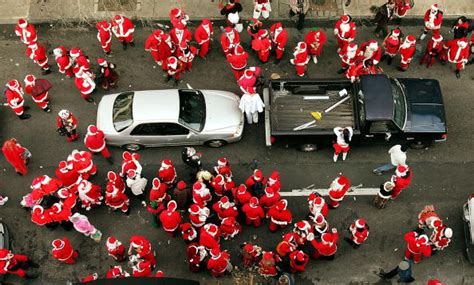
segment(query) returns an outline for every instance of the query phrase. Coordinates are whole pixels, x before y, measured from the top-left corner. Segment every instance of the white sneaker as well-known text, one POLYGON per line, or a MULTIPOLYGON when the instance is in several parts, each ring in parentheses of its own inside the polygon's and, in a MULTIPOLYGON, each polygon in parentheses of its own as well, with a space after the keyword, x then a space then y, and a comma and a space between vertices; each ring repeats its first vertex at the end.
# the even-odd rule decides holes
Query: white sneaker
POLYGON ((424 40, 426 36, 426 33, 422 33, 420 36, 420 40, 424 40))
POLYGON ((314 64, 317 64, 318 61, 316 55, 313 55, 312 57, 314 64))
POLYGON ((10 199, 6 196, 4 197, 0 196, 0 206, 2 206, 6 204, 8 201, 10 199))
POLYGON ((335 154, 333 156, 333 161, 336 162, 337 162, 338 158, 338 156, 339 155, 335 154))
POLYGON ((347 154, 347 152, 343 152, 342 156, 342 160, 345 161, 347 157, 348 152, 347 154))

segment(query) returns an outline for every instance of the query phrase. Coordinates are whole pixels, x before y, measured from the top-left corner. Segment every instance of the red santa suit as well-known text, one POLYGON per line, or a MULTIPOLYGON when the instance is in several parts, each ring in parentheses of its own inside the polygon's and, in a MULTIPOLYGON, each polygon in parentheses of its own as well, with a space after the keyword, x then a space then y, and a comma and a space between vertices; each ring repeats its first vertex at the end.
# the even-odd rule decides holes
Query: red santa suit
POLYGON ((127 195, 122 191, 118 188, 113 186, 112 184, 108 184, 106 187, 105 200, 105 204, 110 207, 114 210, 120 210, 124 213, 128 213, 129 209, 129 199, 127 195))
POLYGON ((163 66, 167 73, 168 80, 169 80, 174 77, 175 82, 178 83, 181 77, 181 73, 185 70, 184 69, 183 63, 173 56, 169 56, 165 61, 163 65, 163 66))
POLYGON ((339 52, 339 56, 341 59, 341 66, 342 70, 346 70, 351 66, 355 65, 356 63, 358 47, 359 46, 355 43, 351 42, 344 46, 339 52))
POLYGON ((124 151, 122 155, 123 160, 121 166, 121 170, 119 174, 123 178, 130 170, 134 170, 136 173, 141 175, 142 167, 138 160, 141 156, 137 153, 131 153, 127 151, 124 151))
POLYGON ((6 86, 7 88, 4 93, 8 104, 12 109, 15 113, 15 114, 21 118, 23 118, 24 108, 24 96, 23 98, 24 93, 23 89, 19 82, 16 80, 10 80, 7 84, 6 86))
POLYGON ((31 215, 31 221, 37 225, 39 226, 43 226, 51 222, 52 221, 49 215, 46 215, 45 210, 42 206, 38 205, 36 205, 32 208, 31 215))
POLYGON ((77 202, 77 194, 76 194, 74 189, 62 188, 57 191, 57 197, 62 200, 61 201, 63 208, 70 210, 74 208, 76 206, 77 202))
POLYGON ((113 257, 115 261, 120 262, 124 261, 126 257, 125 248, 123 244, 114 237, 112 236, 107 238, 106 244, 106 248, 109 256, 113 257))
POLYGON ((124 271, 120 265, 116 265, 118 266, 114 266, 106 272, 106 277, 107 279, 111 279, 129 277, 130 275, 128 272, 124 271))
POLYGON ((97 36, 97 38, 100 43, 103 50, 105 54, 110 54, 112 42, 111 43, 112 37, 112 32, 111 30, 112 26, 109 22, 105 21, 102 21, 95 24, 98 31, 97 36))
POLYGON ((360 76, 366 74, 377 74, 382 72, 382 70, 373 64, 371 59, 367 59, 362 61, 357 64, 350 66, 348 70, 347 68, 346 74, 346 78, 350 79, 352 83, 353 83, 358 80, 359 80, 360 76))
POLYGON ((214 170, 219 176, 219 174, 224 176, 224 178, 231 178, 232 176, 232 172, 229 161, 226 158, 222 157, 217 160, 217 164, 218 165, 214 166, 214 170))
POLYGON ((453 232, 452 233, 452 229, 447 227, 443 225, 440 226, 436 228, 435 228, 431 236, 430 235, 430 240, 432 244, 432 250, 442 250, 448 246, 450 244, 453 232))
POLYGON ((299 42, 295 48, 293 54, 293 58, 289 60, 291 64, 295 65, 295 67, 297 75, 301 77, 305 75, 306 67, 310 59, 307 50, 307 46, 305 42, 299 42))
POLYGON ((391 192, 391 199, 395 199, 399 196, 403 189, 407 188, 411 183, 412 177, 412 173, 411 169, 405 166, 399 165, 396 170, 396 175, 392 176, 392 181, 395 185, 395 186, 391 192))
POLYGON ((173 200, 172 200, 168 202, 166 210, 161 212, 159 216, 159 218, 164 230, 171 236, 174 237, 175 233, 179 226, 182 220, 180 213, 177 210, 177 203, 173 200))
POLYGON ((292 216, 291 212, 287 209, 287 200, 283 199, 282 199, 274 207, 269 210, 268 215, 270 218, 269 230, 272 232, 276 231, 279 228, 284 228, 288 226, 288 224, 290 224, 292 220, 292 216))
POLYGON ((192 39, 192 34, 187 28, 183 29, 173 28, 169 33, 172 42, 175 48, 177 49, 183 46, 187 46, 192 39))
POLYGON ((134 25, 129 18, 126 17, 121 15, 116 15, 111 22, 112 24, 112 31, 117 38, 117 39, 123 43, 133 43, 134 30, 134 25))
POLYGON ((254 245, 250 243, 244 242, 243 246, 241 246, 241 250, 242 262, 244 268, 250 268, 254 265, 261 254, 261 247, 254 245))
POLYGON ((260 29, 258 33, 256 38, 252 40, 251 44, 252 48, 252 49, 256 51, 259 59, 262 63, 266 63, 268 61, 270 53, 271 48, 271 44, 268 31, 264 29, 260 29))
POLYGON ((71 209, 68 207, 63 207, 62 203, 54 203, 49 209, 45 210, 45 214, 50 216, 51 221, 54 222, 60 223, 66 221, 68 221, 70 216, 71 216, 71 209))
POLYGON ((220 231, 218 227, 214 224, 209 223, 201 227, 200 231, 199 240, 199 244, 203 246, 208 250, 217 249, 221 246, 219 246, 220 238, 220 231))
POLYGON ((19 254, 13 254, 9 249, 0 248, 0 275, 12 274, 21 277, 26 277, 27 273, 25 269, 21 268, 20 263, 27 263, 29 260, 28 256, 19 254))
POLYGON ((276 276, 278 273, 277 267, 277 263, 281 262, 281 258, 276 254, 270 251, 269 252, 265 251, 262 254, 262 258, 259 263, 258 266, 258 271, 260 275, 267 278, 276 276))
MULTIPOLYGON (((434 4, 425 12, 424 19, 425 25, 424 30, 424 34, 431 30, 432 31, 434 35, 438 35, 440 33, 440 29, 442 24, 443 16, 443 12, 439 10, 438 4, 434 4)), ((425 38, 422 36, 421 41, 425 38)))
POLYGON ((259 199, 259 203, 267 213, 272 207, 276 205, 276 204, 280 199, 281 195, 277 192, 275 192, 274 188, 267 186, 264 191, 264 195, 259 199))
POLYGON ((231 216, 223 219, 222 218, 221 224, 219 228, 221 233, 221 236, 226 240, 232 239, 241 232, 242 228, 242 227, 237 221, 235 217, 231 216))
POLYGON ((36 42, 35 42, 28 45, 26 51, 27 56, 42 69, 43 73, 44 74, 48 74, 50 71, 50 67, 48 63, 48 58, 46 52, 46 50, 44 46, 36 42))
POLYGON ((15 33, 20 39, 24 44, 29 45, 33 43, 37 42, 37 33, 35 28, 32 24, 28 23, 25 19, 21 18, 18 21, 18 23, 15 28, 15 33))
POLYGON ((248 225, 252 225, 255 227, 259 227, 261 224, 261 219, 265 218, 265 213, 263 209, 259 204, 259 202, 257 198, 256 197, 252 197, 249 202, 242 207, 242 212, 245 214, 246 218, 246 224, 248 225))
POLYGON ((80 281, 81 283, 85 283, 97 280, 99 278, 97 273, 92 273, 94 274, 81 278, 80 281))
POLYGON ((267 182, 265 186, 265 188, 273 188, 274 192, 277 193, 280 191, 281 187, 280 176, 278 171, 273 171, 269 177, 268 176, 267 182))
POLYGON ((187 254, 188 262, 190 271, 196 273, 200 271, 201 271, 204 266, 204 261, 207 255, 207 252, 204 246, 202 246, 197 243, 191 243, 187 248, 186 252, 187 254))
POLYGON ((350 183, 348 179, 344 176, 341 175, 338 177, 331 183, 329 191, 329 196, 330 200, 329 204, 332 208, 336 208, 339 207, 340 203, 343 199, 350 187, 350 183))
POLYGON ((220 40, 222 48, 224 52, 225 56, 234 52, 235 47, 240 44, 240 35, 236 30, 231 27, 226 27, 224 33, 222 33, 220 40))
POLYGON ((319 194, 315 193, 311 193, 308 197, 308 201, 309 207, 310 212, 315 218, 317 214, 321 214, 325 217, 326 217, 329 211, 328 205, 327 204, 324 199, 319 194))
POLYGON ((79 199, 81 200, 82 207, 86 209, 87 211, 91 209, 91 207, 97 205, 101 205, 101 202, 103 199, 100 186, 95 185, 90 182, 86 180, 82 180, 77 187, 79 199))
POLYGON ((74 169, 75 169, 81 174, 82 178, 87 180, 91 176, 95 175, 97 171, 97 166, 93 163, 92 159, 92 155, 91 153, 87 151, 83 151, 73 150, 73 152, 68 156, 67 161, 72 164, 74 169))
POLYGON ((395 2, 394 14, 399 18, 402 18, 406 16, 407 12, 412 9, 412 5, 410 0, 400 0, 395 2))
POLYGON ((293 233, 295 237, 295 240, 299 246, 303 246, 306 242, 306 238, 310 232, 313 232, 311 224, 306 220, 301 220, 295 223, 294 224, 293 233))
POLYGON ((247 191, 247 187, 243 184, 242 184, 237 187, 238 188, 233 189, 233 193, 234 201, 237 205, 244 205, 249 202, 252 197, 252 195, 247 191))
POLYGON ((67 264, 75 264, 77 259, 79 255, 77 251, 72 247, 68 238, 64 238, 60 239, 57 239, 52 242, 53 247, 52 252, 53 257, 58 260, 67 264))
POLYGON ((195 227, 199 228, 203 226, 206 222, 206 221, 210 214, 210 210, 206 207, 204 205, 196 204, 192 204, 188 210, 189 214, 189 219, 192 225, 195 227))
POLYGON ((72 163, 68 163, 65 161, 61 161, 58 167, 55 172, 56 177, 61 181, 64 187, 71 187, 79 183, 81 179, 81 175, 78 173, 76 169, 74 169, 72 163))
POLYGON ((350 238, 353 243, 357 245, 361 245, 365 242, 369 235, 369 226, 366 224, 365 219, 361 218, 356 220, 350 225, 349 230, 351 234, 350 238))
POLYGON ((236 207, 235 207, 234 203, 230 202, 228 197, 224 195, 221 199, 212 205, 212 209, 216 212, 219 219, 222 220, 227 217, 236 217, 238 216, 238 212, 236 207))
POLYGON ((62 186, 61 181, 55 178, 52 178, 47 175, 42 175, 37 177, 32 181, 31 186, 32 192, 31 192, 33 200, 38 201, 36 200, 40 200, 44 196, 54 193, 62 186))
POLYGON ((192 65, 192 63, 195 57, 198 52, 195 46, 181 46, 176 52, 176 56, 183 64, 183 71, 191 71, 192 65))
POLYGON ((294 251, 289 255, 290 261, 290 272, 293 273, 300 272, 304 272, 309 260, 309 256, 304 252, 300 250, 296 250, 298 251, 294 251))
POLYGON ((57 64, 59 72, 63 74, 66 74, 67 77, 74 77, 73 66, 74 61, 73 60, 68 54, 67 49, 63 46, 58 46, 60 47, 54 49, 53 51, 54 57, 55 55, 55 60, 57 64))
POLYGON ((440 35, 434 35, 428 40, 425 52, 421 61, 420 64, 424 64, 426 63, 427 68, 431 67, 434 63, 436 58, 440 58, 441 55, 443 50, 443 37, 440 35))
POLYGON ((403 71, 407 70, 414 56, 416 49, 416 39, 414 36, 410 35, 405 38, 405 39, 399 50, 401 57, 400 67, 403 71))
POLYGON ((110 158, 110 153, 107 147, 106 146, 106 142, 104 132, 100 130, 95 126, 93 125, 89 125, 87 131, 87 133, 84 139, 84 143, 87 148, 88 148, 90 152, 95 153, 99 153, 106 158, 110 158))
POLYGON ((149 197, 150 201, 154 201, 158 203, 162 203, 170 199, 169 194, 168 196, 167 191, 169 187, 167 184, 161 182, 159 178, 155 177, 152 181, 152 188, 150 191, 149 197))
POLYGON ((208 53, 211 40, 211 36, 213 35, 213 27, 211 21, 208 19, 203 19, 201 23, 196 29, 194 33, 194 38, 197 43, 198 43, 199 47, 199 55, 201 58, 205 58, 208 53))
POLYGON ((214 190, 214 194, 219 197, 222 197, 228 189, 226 189, 225 184, 225 179, 223 175, 218 174, 218 175, 213 178, 210 184, 213 190, 214 190))
POLYGON ((428 237, 425 235, 419 235, 415 232, 409 232, 405 234, 404 238, 407 243, 407 247, 405 251, 405 260, 413 259, 414 263, 416 264, 420 262, 422 257, 423 256, 427 257, 431 256, 431 248, 428 242, 428 237))
POLYGON ((79 72, 79 75, 85 72, 85 73, 89 73, 90 77, 94 77, 94 76, 90 69, 90 62, 87 56, 84 55, 82 51, 78 48, 71 48, 69 54, 74 61, 75 64, 73 68, 73 71, 76 76, 79 72))
POLYGON ((284 29, 283 28, 281 22, 277 22, 270 27, 270 35, 272 46, 274 50, 276 55, 276 59, 279 60, 283 57, 284 51, 285 46, 288 40, 288 32, 284 29))
MULTIPOLYGON (((145 43, 145 51, 146 51, 150 52, 153 58, 158 65, 162 65, 162 62, 165 58, 161 55, 159 51, 159 47, 162 43, 162 39, 163 31, 159 29, 155 30, 154 30, 152 34, 148 37, 145 43)), ((168 56, 172 54, 170 52, 170 54, 168 56)))
POLYGON ((170 21, 171 23, 174 28, 185 29, 187 26, 187 22, 189 21, 189 17, 182 9, 178 8, 174 8, 170 10, 170 15, 169 13, 170 21))
POLYGON ((322 52, 323 46, 327 40, 327 38, 324 32, 320 30, 315 30, 308 32, 304 40, 308 48, 308 53, 313 59, 314 63, 317 63, 317 57, 320 57, 322 52))
POLYGON ((276 249, 276 251, 280 257, 284 257, 289 255, 289 254, 297 249, 298 245, 296 242, 295 237, 298 235, 294 232, 290 232, 283 235, 283 240, 277 244, 276 249))
POLYGON ((207 265, 207 269, 210 270, 213 277, 222 277, 228 269, 230 267, 231 269, 230 259, 230 255, 226 252, 228 251, 222 251, 217 248, 215 248, 210 251, 211 258, 208 260, 207 265))
POLYGON ((401 33, 399 29, 394 29, 384 40, 382 46, 383 44, 384 50, 384 54, 385 54, 393 58, 394 57, 396 56, 399 50, 401 43, 400 37, 400 33, 401 33))
POLYGON ((260 75, 261 69, 260 67, 250 67, 244 71, 243 75, 239 78, 238 83, 239 86, 243 94, 253 94, 257 93, 256 90, 257 77, 260 75))
POLYGON ((466 38, 462 38, 458 39, 451 40, 446 42, 444 46, 445 52, 445 56, 443 56, 443 59, 456 64, 456 70, 459 71, 463 69, 468 61, 470 54, 468 42, 466 38))
POLYGON ((338 47, 339 50, 343 48, 344 46, 353 41, 354 41, 356 34, 356 25, 355 23, 351 21, 351 17, 348 15, 344 15, 335 23, 334 33, 337 41, 338 47))
POLYGON ((180 225, 181 235, 184 241, 188 243, 194 241, 197 237, 197 232, 196 230, 191 223, 183 223, 180 225))
POLYGON ((146 261, 140 261, 132 267, 133 273, 132 271, 132 276, 135 277, 150 277, 152 274, 152 265, 150 262, 146 261))
POLYGON ((207 202, 211 201, 212 197, 210 192, 206 185, 202 182, 197 181, 197 182, 193 184, 192 191, 193 202, 200 205, 204 205, 204 207, 207 203, 207 202))
POLYGON ((46 112, 50 112, 50 108, 48 107, 49 103, 48 92, 52 87, 51 83, 45 79, 37 79, 32 75, 27 75, 24 80, 25 84, 25 92, 31 95, 34 102, 42 109, 46 112))
POLYGON ((130 245, 129 252, 135 252, 137 256, 141 259, 143 259, 151 264, 151 266, 155 266, 156 264, 156 259, 150 243, 147 239, 142 236, 132 236, 130 239, 130 245))
POLYGON ((28 173, 28 169, 26 165, 27 162, 24 156, 25 154, 26 148, 22 147, 19 143, 17 143, 16 139, 9 139, 3 144, 2 151, 4 155, 6 160, 14 167, 16 172, 21 175, 25 175, 28 173))
POLYGON ((371 40, 364 42, 360 47, 358 51, 358 57, 359 55, 361 61, 370 59, 373 63, 373 65, 377 65, 380 61, 382 53, 382 49, 381 48, 375 40, 371 40))
POLYGON ((74 82, 82 98, 89 102, 93 101, 91 97, 92 92, 94 92, 96 85, 91 73, 87 72, 81 72, 80 69, 75 67, 73 70, 75 71, 75 77, 74 82))
POLYGON ((162 34, 161 37, 161 41, 159 45, 158 46, 158 54, 160 55, 161 65, 158 61, 158 64, 162 66, 163 71, 167 71, 167 67, 164 63, 164 61, 170 57, 171 57, 175 50, 175 48, 172 43, 171 38, 168 34, 162 34))
POLYGON ((337 250, 337 242, 339 238, 339 234, 335 228, 333 228, 330 233, 326 232, 321 235, 321 241, 319 242, 314 239, 314 235, 312 233, 308 234, 307 239, 313 246, 316 250, 312 255, 313 258, 318 258, 322 256, 330 259, 334 258, 334 256, 337 250))

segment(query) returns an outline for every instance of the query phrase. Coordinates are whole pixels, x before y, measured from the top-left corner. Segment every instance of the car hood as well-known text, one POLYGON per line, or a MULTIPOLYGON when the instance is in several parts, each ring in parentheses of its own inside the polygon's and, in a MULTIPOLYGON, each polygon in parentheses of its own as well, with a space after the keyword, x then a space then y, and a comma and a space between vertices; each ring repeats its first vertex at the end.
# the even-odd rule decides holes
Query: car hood
POLYGON ((445 133, 447 132, 445 111, 440 87, 438 80, 424 79, 398 79, 405 89, 408 108, 407 121, 405 132, 412 132, 421 133, 426 132, 445 133))
POLYGON ((240 100, 238 96, 231 92, 211 90, 201 90, 204 96, 206 104, 206 120, 204 128, 201 132, 213 132, 227 129, 230 128, 235 128, 242 124, 242 113, 239 107, 240 100))
POLYGON ((98 106, 97 115, 97 127, 101 130, 106 134, 115 134, 117 133, 114 127, 113 122, 113 114, 112 116, 113 109, 113 105, 116 98, 119 94, 114 94, 108 95, 103 96, 98 106))

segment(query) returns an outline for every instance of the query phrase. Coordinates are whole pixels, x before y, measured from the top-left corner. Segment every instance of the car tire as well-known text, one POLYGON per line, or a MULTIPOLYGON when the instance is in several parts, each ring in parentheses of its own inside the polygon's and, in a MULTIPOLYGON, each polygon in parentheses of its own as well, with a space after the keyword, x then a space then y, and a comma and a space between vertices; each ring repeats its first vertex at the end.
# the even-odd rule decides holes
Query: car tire
POLYGON ((206 142, 205 141, 205 145, 212 148, 218 148, 223 146, 228 143, 222 140, 211 140, 206 142))
POLYGON ((306 143, 308 144, 303 144, 299 146, 299 150, 303 152, 313 152, 317 150, 318 150, 318 148, 316 144, 306 143))
POLYGON ((424 149, 430 146, 433 142, 434 141, 424 140, 416 140, 410 143, 410 148, 418 150, 424 149))
POLYGON ((132 144, 128 144, 121 146, 125 149, 129 151, 135 152, 140 150, 144 148, 143 146, 139 144, 131 143, 132 144))

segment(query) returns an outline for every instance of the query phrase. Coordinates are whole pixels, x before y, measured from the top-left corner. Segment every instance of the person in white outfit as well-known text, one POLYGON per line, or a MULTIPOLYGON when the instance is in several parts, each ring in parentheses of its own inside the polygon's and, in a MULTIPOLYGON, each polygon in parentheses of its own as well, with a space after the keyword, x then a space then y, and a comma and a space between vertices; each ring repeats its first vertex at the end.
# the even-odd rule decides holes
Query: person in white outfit
POLYGON ((374 169, 373 172, 374 173, 378 175, 382 175, 385 172, 395 169, 399 166, 406 166, 406 158, 407 160, 406 152, 408 148, 407 144, 403 146, 401 145, 394 145, 388 152, 390 155, 391 163, 385 164, 374 169))
POLYGON ((350 148, 349 143, 352 139, 353 131, 352 127, 344 127, 346 128, 338 127, 334 127, 334 132, 336 136, 336 143, 333 144, 334 151, 333 162, 337 162, 340 153, 342 153, 342 160, 345 161, 347 157, 348 152, 350 148))
POLYGON ((258 19, 259 19, 261 15, 263 18, 264 19, 268 19, 270 15, 271 9, 271 5, 270 0, 254 0, 254 5, 253 18, 258 19))
POLYGON ((246 116, 248 124, 252 124, 253 123, 257 124, 258 122, 258 117, 259 113, 263 112, 265 106, 263 102, 258 93, 254 93, 252 94, 245 92, 247 93, 244 93, 240 100, 240 102, 239 107, 246 116))

